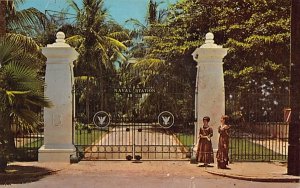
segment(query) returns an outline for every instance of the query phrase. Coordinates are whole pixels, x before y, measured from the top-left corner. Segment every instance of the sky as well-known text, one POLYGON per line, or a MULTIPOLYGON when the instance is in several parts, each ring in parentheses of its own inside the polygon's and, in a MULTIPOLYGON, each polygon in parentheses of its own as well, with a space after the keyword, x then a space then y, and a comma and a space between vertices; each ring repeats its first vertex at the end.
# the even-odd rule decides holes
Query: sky
MULTIPOLYGON (((105 7, 107 8, 109 13, 110 13, 111 17, 119 23, 125 26, 125 21, 131 18, 137 19, 142 22, 144 22, 147 9, 147 5, 149 1, 150 0, 104 0, 105 7)), ((59 11, 63 9, 66 9, 70 11, 71 14, 71 9, 68 9, 68 4, 67 6, 66 0, 26 0, 26 3, 21 6, 20 8, 26 8, 33 7, 38 9, 43 12, 45 12, 45 10, 52 10, 59 11)), ((160 5, 163 7, 167 7, 168 3, 173 3, 177 1, 178 0, 161 0, 159 1, 164 3, 160 5)), ((74 0, 80 5, 81 0, 74 0)))

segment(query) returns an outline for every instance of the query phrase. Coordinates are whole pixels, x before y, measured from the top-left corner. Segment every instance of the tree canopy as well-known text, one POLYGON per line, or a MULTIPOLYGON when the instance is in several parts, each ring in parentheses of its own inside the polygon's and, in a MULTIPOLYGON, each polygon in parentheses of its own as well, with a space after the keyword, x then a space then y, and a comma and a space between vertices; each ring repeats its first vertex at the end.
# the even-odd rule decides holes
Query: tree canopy
POLYGON ((204 36, 208 32, 213 32, 215 35, 215 42, 225 47, 229 48, 229 52, 224 61, 226 91, 253 91, 259 88, 262 88, 271 92, 279 92, 287 90, 289 77, 290 16, 290 2, 287 0, 273 0, 269 1, 261 0, 256 1, 250 0, 226 0, 222 1, 210 0, 181 0, 169 9, 168 15, 165 23, 152 25, 151 37, 148 38, 148 55, 159 57, 169 62, 180 60, 185 62, 191 60, 190 55, 192 51, 203 43, 204 36))
MULTIPOLYGON (((224 60, 225 88, 227 94, 234 93, 254 93, 258 94, 255 98, 260 101, 261 109, 258 114, 263 114, 267 113, 265 109, 268 109, 268 113, 275 109, 281 109, 287 105, 286 100, 275 98, 270 93, 287 93, 289 89, 289 73, 290 25, 290 1, 286 0, 226 0, 222 1, 212 0, 180 0, 168 9, 164 22, 154 22, 146 27, 144 34, 142 46, 146 47, 142 56, 139 52, 140 61, 137 65, 146 67, 155 67, 159 69, 161 73, 167 70, 168 74, 179 80, 184 79, 187 85, 191 88, 191 93, 194 86, 196 65, 191 56, 192 52, 204 43, 204 37, 207 32, 212 32, 215 36, 215 42, 220 45, 230 49, 224 60)), ((239 95, 240 104, 242 108, 252 108, 250 103, 247 104, 247 95, 239 95)), ((185 95, 191 99, 192 100, 193 95, 185 95)))

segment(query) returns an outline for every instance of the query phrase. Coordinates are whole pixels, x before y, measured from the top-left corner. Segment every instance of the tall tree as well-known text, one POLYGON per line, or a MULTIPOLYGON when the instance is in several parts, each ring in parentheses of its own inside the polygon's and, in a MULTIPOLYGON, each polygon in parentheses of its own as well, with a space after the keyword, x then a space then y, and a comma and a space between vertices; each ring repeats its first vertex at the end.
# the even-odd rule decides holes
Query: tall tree
POLYGON ((46 20, 44 14, 34 8, 30 8, 21 10, 18 9, 19 5, 25 2, 25 0, 0 0, 0 35, 3 35, 8 32, 12 31, 25 34, 29 34, 31 33, 27 31, 34 31, 33 28, 38 27, 42 27, 43 22, 46 20))
MULTIPOLYGON (((233 92, 257 92, 259 95, 258 99, 262 101, 267 100, 263 105, 268 105, 268 110, 263 109, 258 114, 271 113, 277 109, 283 108, 286 103, 281 99, 277 99, 269 93, 280 93, 288 91, 289 71, 289 40, 290 32, 289 28, 290 20, 290 4, 289 0, 272 1, 230 0, 219 1, 211 0, 183 0, 175 4, 169 11, 166 24, 161 26, 157 33, 153 30, 153 37, 149 38, 147 49, 148 55, 158 57, 175 66, 180 71, 186 70, 185 74, 190 76, 188 81, 191 85, 194 78, 193 71, 195 65, 190 55, 194 49, 203 44, 205 34, 210 31, 215 34, 215 43, 221 44, 230 49, 224 60, 225 79, 226 93, 233 92)), ((247 103, 244 97, 238 101, 241 101, 245 111, 247 103)))
POLYGON ((217 22, 217 26, 211 29, 216 34, 218 42, 223 42, 225 46, 231 48, 225 59, 225 84, 227 93, 236 92, 240 93, 239 97, 232 99, 240 102, 240 107, 234 113, 242 115, 247 121, 282 121, 282 116, 277 115, 288 105, 287 101, 289 88, 289 69, 290 39, 290 0, 270 1, 224 1, 221 8, 215 10, 221 18, 217 22), (255 93, 252 96, 245 93, 255 93))
POLYGON ((5 2, 2 0, 0 2, 0 36, 3 36, 6 32, 6 5, 7 7, 6 3, 8 2, 5 2))
POLYGON ((44 15, 35 9, 31 8, 19 11, 17 8, 19 4, 24 2, 24 0, 1 0, 0 3, 0 99, 1 103, 0 110, 0 161, 6 163, 14 154, 15 144, 12 132, 12 124, 16 122, 28 128, 33 129, 40 125, 40 119, 37 115, 41 110, 42 107, 49 107, 50 105, 49 101, 44 98, 43 94, 44 80, 43 82, 41 70, 44 64, 44 58, 38 45, 30 38, 26 37, 21 34, 31 34, 30 26, 39 24, 39 22, 44 15))
MULTIPOLYGON (((123 62, 126 60, 124 53, 127 48, 124 44, 128 39, 128 35, 125 30, 113 21, 108 19, 108 13, 104 6, 104 0, 82 0, 82 8, 79 8, 78 4, 74 1, 69 1, 70 6, 77 12, 76 26, 79 31, 77 35, 71 36, 67 40, 71 45, 75 46, 79 54, 78 60, 75 64, 75 75, 80 82, 85 84, 83 96, 80 96, 81 99, 85 99, 87 112, 90 107, 90 98, 89 98, 92 89, 103 91, 105 86, 110 85, 116 77, 115 75, 116 71, 116 62, 123 62)), ((99 104, 101 109, 105 106, 108 106, 107 98, 103 92, 97 92, 97 97, 91 98, 94 102, 93 103, 99 104)), ((90 117, 89 113, 86 117, 90 117)))
POLYGON ((182 119, 182 115, 186 113, 186 118, 190 118, 193 106, 193 82, 190 78, 194 79, 196 69, 191 69, 196 64, 191 61, 187 61, 186 55, 181 50, 178 54, 178 46, 185 42, 184 34, 182 33, 176 32, 170 22, 172 11, 169 7, 162 9, 156 1, 150 0, 146 14, 146 24, 142 24, 136 20, 132 19, 128 20, 135 25, 140 35, 136 44, 134 44, 130 51, 130 56, 136 58, 136 63, 131 67, 142 73, 140 74, 139 84, 145 86, 150 85, 156 88, 156 92, 150 94, 144 99, 140 101, 141 111, 147 114, 155 114, 160 111, 165 110, 171 110, 177 118, 182 119), (185 113, 187 108, 189 112, 185 113))
POLYGON ((124 55, 120 52, 126 50, 126 46, 120 41, 124 41, 128 39, 127 33, 122 30, 117 24, 112 22, 108 20, 108 15, 107 11, 103 6, 103 0, 83 0, 83 7, 81 10, 75 1, 69 1, 70 5, 77 13, 77 26, 80 32, 78 35, 71 36, 66 40, 70 43, 75 45, 79 51, 80 55, 79 57, 78 66, 84 66, 90 70, 81 69, 83 75, 92 74, 90 73, 97 70, 100 71, 104 68, 112 68, 115 66, 113 64, 116 59, 125 60, 124 55), (114 28, 108 25, 114 26, 114 28))
POLYGON ((289 71, 289 59, 290 23, 290 0, 270 1, 250 1, 245 0, 241 1, 224 1, 222 5, 216 12, 219 16, 216 27, 211 29, 218 36, 219 42, 223 42, 226 47, 230 47, 231 49, 225 61, 226 77, 228 90, 244 90, 253 91, 260 87, 270 92, 282 92, 287 91, 289 71))
POLYGON ((147 11, 145 14, 145 23, 140 22, 138 19, 131 18, 126 21, 126 23, 133 25, 133 29, 131 33, 131 36, 133 39, 131 43, 130 50, 128 56, 134 58, 141 58, 145 56, 147 46, 147 42, 145 40, 150 37, 153 36, 153 32, 154 32, 156 27, 159 27, 159 25, 165 23, 168 12, 167 9, 163 8, 163 9, 159 6, 163 3, 162 2, 158 2, 154 0, 149 0, 147 7, 147 11))
POLYGON ((11 159, 15 151, 15 146, 14 137, 12 133, 12 125, 16 120, 27 127, 36 128, 40 123, 40 119, 37 114, 41 109, 43 107, 50 107, 50 103, 44 96, 43 92, 44 82, 38 72, 40 70, 38 65, 40 60, 34 56, 28 55, 28 51, 25 50, 23 44, 13 38, 5 37, 1 37, 0 44, 0 98, 1 103, 0 110, 0 162, 6 162, 11 159))
POLYGON ((300 42, 299 44, 300 38, 300 0, 292 0, 291 26, 291 84, 290 82, 291 90, 291 108, 292 112, 291 117, 291 121, 289 125, 289 135, 288 158, 288 167, 287 171, 289 175, 293 175, 300 176, 300 166, 299 162, 300 158, 300 116, 299 118, 300 110, 300 106, 299 102, 295 102, 300 100, 300 96, 299 92, 300 82, 299 76, 300 66, 300 54, 299 56, 300 48, 300 42))

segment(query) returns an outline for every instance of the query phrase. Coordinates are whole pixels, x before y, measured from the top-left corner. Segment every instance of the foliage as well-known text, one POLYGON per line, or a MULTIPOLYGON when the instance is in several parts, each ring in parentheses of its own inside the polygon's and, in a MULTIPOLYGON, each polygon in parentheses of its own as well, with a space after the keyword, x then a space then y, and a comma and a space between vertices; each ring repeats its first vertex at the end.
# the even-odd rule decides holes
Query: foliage
POLYGON ((109 101, 114 96, 107 96, 102 92, 95 92, 98 91, 103 91, 110 85, 116 81, 116 73, 117 69, 126 59, 124 54, 127 49, 125 45, 129 38, 128 32, 119 25, 113 21, 108 19, 108 14, 103 5, 104 0, 82 0, 82 8, 74 1, 68 1, 71 7, 75 10, 77 15, 75 27, 78 31, 76 34, 67 38, 67 42, 72 46, 74 46, 79 53, 79 57, 75 64, 74 70, 76 78, 77 103, 80 107, 86 109, 87 117, 85 118, 90 118, 90 114, 88 114, 90 107, 90 103, 94 104, 95 103, 100 105, 96 107, 102 109, 105 107, 109 107, 109 101))
MULTIPOLYGON (((222 1, 206 0, 208 1, 198 0, 186 1, 184 0, 174 5, 169 16, 170 34, 166 35, 174 37, 173 43, 169 44, 172 52, 166 52, 169 56, 177 52, 176 54, 189 53, 187 49, 192 48, 194 49, 200 45, 206 33, 210 31, 214 33, 216 43, 221 44, 230 49, 224 61, 226 90, 231 92, 246 91, 257 89, 260 87, 271 92, 278 92, 286 90, 288 80, 289 60, 289 23, 290 5, 288 0, 274 1, 229 0, 222 1)), ((159 47, 164 47, 160 43, 159 47)), ((154 44, 159 45, 155 41, 154 44)))
POLYGON ((113 63, 116 61, 124 61, 124 55, 120 52, 126 50, 126 46, 121 42, 127 40, 128 36, 126 32, 118 25, 112 21, 106 19, 108 15, 106 11, 103 7, 103 0, 83 0, 83 7, 81 10, 78 6, 74 1, 70 1, 70 6, 74 8, 77 13, 77 23, 76 27, 79 29, 79 33, 67 39, 68 42, 76 47, 80 53, 79 60, 77 65, 81 64, 81 66, 87 66, 87 68, 82 70, 83 72, 78 73, 79 75, 96 74, 95 72, 100 71, 104 69, 108 69, 112 70, 114 68, 113 63))
POLYGON ((1 157, 5 157, 5 160, 10 159, 15 150, 14 137, 12 133, 12 128, 13 124, 17 119, 24 126, 32 128, 36 127, 40 125, 40 119, 37 115, 40 111, 42 107, 50 107, 50 102, 43 95, 44 82, 38 72, 40 66, 41 60, 36 57, 34 53, 30 55, 28 52, 31 46, 32 53, 37 46, 33 41, 23 36, 19 35, 12 37, 11 34, 0 39, 0 95, 0 100, 1 104, 0 109, 0 141, 1 157))
POLYGON ((241 1, 224 1, 221 7, 215 10, 220 17, 217 22, 217 26, 211 29, 217 36, 219 42, 224 41, 224 46, 229 48, 229 52, 225 59, 224 67, 225 71, 225 84, 227 93, 231 93, 235 92, 242 96, 238 101, 240 108, 232 113, 239 114, 241 119, 249 119, 251 121, 282 121, 282 112, 283 108, 289 105, 286 99, 288 95, 289 85, 289 71, 290 63, 289 59, 290 49, 290 2, 286 0, 274 1, 250 1, 245 0, 241 1), (255 95, 256 102, 252 103, 255 95), (254 94, 246 94, 244 93, 256 93, 254 94), (255 109, 254 104, 257 104, 255 109))
POLYGON ((44 24, 48 21, 43 13, 36 9, 31 7, 32 8, 24 9, 20 10, 19 7, 21 4, 25 3, 26 0, 16 0, 12 1, 8 0, 0 1, 2 2, 0 3, 5 4, 5 9, 1 14, 0 16, 6 19, 5 25, 0 25, 0 30, 6 30, 6 32, 10 32, 19 33, 25 35, 35 36, 38 31, 39 30, 43 29, 44 24))
POLYGON ((131 47, 129 53, 129 57, 135 58, 136 62, 131 68, 139 72, 140 72, 139 84, 145 86, 150 85, 155 88, 156 92, 150 94, 144 99, 140 101, 141 114, 155 114, 164 110, 168 110, 174 113, 175 117, 182 120, 192 120, 194 97, 193 93, 195 74, 195 63, 187 58, 187 54, 192 52, 192 47, 187 44, 178 48, 179 45, 185 43, 186 37, 179 32, 171 27, 170 22, 172 11, 167 9, 160 9, 158 2, 150 0, 148 6, 148 11, 146 14, 146 26, 132 19, 128 21, 133 23, 136 29, 133 31, 138 33, 137 37, 131 47))
MULTIPOLYGON (((143 38, 143 45, 138 44, 148 48, 141 56, 140 52, 138 57, 142 57, 143 62, 149 60, 144 67, 157 65, 157 60, 151 63, 153 58, 161 61, 159 71, 168 70, 168 74, 174 76, 178 80, 182 79, 179 75, 184 75, 183 79, 189 87, 188 91, 193 92, 195 73, 195 63, 192 59, 190 54, 198 47, 203 44, 205 34, 212 31, 215 35, 215 42, 229 49, 228 53, 224 60, 225 80, 226 93, 244 93, 248 92, 257 93, 259 101, 264 101, 269 93, 287 93, 288 89, 289 75, 289 70, 290 4, 288 0, 273 1, 231 0, 217 1, 215 0, 181 0, 169 9, 166 17, 165 22, 152 24, 148 26, 143 38)), ((278 99, 268 99, 270 105, 264 107, 265 109, 274 110, 284 106, 275 104, 278 99)), ((243 94, 243 98, 239 99, 244 109, 248 109, 249 104, 245 103, 248 96, 243 94)), ((194 97, 192 94, 186 96, 194 97)), ((192 101, 188 104, 192 105, 192 101)))
POLYGON ((262 90, 270 92, 282 92, 287 91, 289 76, 289 60, 290 26, 290 4, 288 0, 272 1, 225 1, 222 6, 226 7, 219 11, 220 16, 224 18, 226 14, 231 19, 223 19, 218 21, 218 26, 211 30, 218 34, 222 33, 225 42, 225 46, 230 48, 230 52, 226 58, 225 63, 226 75, 227 87, 228 90, 234 90, 234 88, 244 91, 262 90))
POLYGON ((37 115, 41 110, 42 107, 49 107, 50 105, 49 101, 43 97, 43 82, 42 78, 45 58, 41 53, 39 46, 30 38, 29 38, 21 34, 34 36, 36 29, 43 27, 42 23, 46 21, 44 15, 40 12, 33 8, 21 10, 17 7, 26 1, 20 0, 8 1, 5 0, 0 2, 0 74, 0 99, 1 103, 0 110, 0 160, 5 163, 13 158, 15 153, 15 145, 12 127, 16 124, 20 124, 25 129, 33 130, 40 125, 40 119, 37 115))

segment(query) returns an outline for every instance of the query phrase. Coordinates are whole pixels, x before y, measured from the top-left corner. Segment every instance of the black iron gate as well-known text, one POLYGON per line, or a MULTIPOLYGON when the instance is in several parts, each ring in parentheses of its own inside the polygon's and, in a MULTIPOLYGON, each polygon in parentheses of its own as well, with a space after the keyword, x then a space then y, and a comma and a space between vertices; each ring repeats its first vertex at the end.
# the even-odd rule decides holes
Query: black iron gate
POLYGON ((194 88, 189 86, 185 80, 169 75, 147 70, 137 69, 129 66, 113 76, 113 80, 106 77, 77 77, 75 93, 75 109, 76 113, 74 135, 74 143, 78 150, 83 160, 101 160, 120 159, 122 160, 136 158, 136 159, 163 160, 174 160, 187 159, 191 154, 194 141, 194 88))
POLYGON ((277 160, 282 161, 286 161, 288 156, 288 128, 290 113, 288 109, 289 101, 289 97, 288 93, 275 93, 263 92, 234 93, 228 93, 226 96, 226 113, 232 118, 231 126, 229 147, 230 157, 230 161, 272 161, 277 160))

